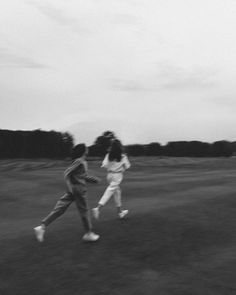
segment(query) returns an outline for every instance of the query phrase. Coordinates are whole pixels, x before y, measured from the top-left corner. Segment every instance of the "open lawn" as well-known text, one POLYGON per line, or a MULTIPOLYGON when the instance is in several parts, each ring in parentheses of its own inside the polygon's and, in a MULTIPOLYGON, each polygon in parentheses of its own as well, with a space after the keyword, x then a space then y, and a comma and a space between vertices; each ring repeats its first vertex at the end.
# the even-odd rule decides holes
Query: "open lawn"
MULTIPOLYGON (((0 160, 0 295, 9 295, 141 295, 223 295, 236 294, 236 158, 199 159, 187 158, 131 158, 132 168, 126 174, 122 187, 124 204, 131 212, 125 220, 117 220, 113 199, 104 208, 100 221, 94 221, 95 231, 101 235, 101 239, 96 244, 87 244, 80 241, 83 233, 79 216, 74 205, 59 219, 54 222, 48 229, 45 242, 41 244, 36 241, 32 229, 52 208, 57 200, 64 192, 63 172, 67 165, 66 161, 28 160, 0 160)), ((89 165, 91 174, 95 174, 104 180, 98 185, 89 185, 89 199, 90 207, 94 206, 106 187, 105 172, 99 168, 101 162, 91 161, 89 165)))

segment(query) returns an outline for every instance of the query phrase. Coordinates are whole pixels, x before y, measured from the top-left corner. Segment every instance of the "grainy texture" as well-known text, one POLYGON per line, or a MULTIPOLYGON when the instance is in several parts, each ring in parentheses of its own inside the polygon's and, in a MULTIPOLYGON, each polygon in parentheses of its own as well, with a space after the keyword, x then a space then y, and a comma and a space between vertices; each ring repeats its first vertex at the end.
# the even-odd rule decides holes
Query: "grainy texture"
MULTIPOLYGON (((45 237, 45 242, 41 244, 36 241, 32 229, 52 208, 57 200, 64 192, 63 172, 68 163, 61 161, 31 160, 0 161, 1 184, 0 189, 0 295, 7 295, 57 295, 120 295, 191 295, 223 295, 236 294, 235 274, 236 270, 236 219, 235 215, 236 195, 236 158, 203 159, 177 158, 131 158, 132 168, 127 172, 122 186, 124 206, 131 211, 126 220, 117 220, 113 201, 109 202, 102 212, 100 221, 94 221, 95 231, 101 235, 100 242, 91 245, 82 242, 82 226, 75 206, 72 205, 66 213, 49 227, 45 237)), ((91 173, 103 178, 103 182, 95 186, 89 186, 88 194, 90 207, 94 206, 105 189, 105 172, 99 168, 101 162, 91 161, 89 165, 91 173)))

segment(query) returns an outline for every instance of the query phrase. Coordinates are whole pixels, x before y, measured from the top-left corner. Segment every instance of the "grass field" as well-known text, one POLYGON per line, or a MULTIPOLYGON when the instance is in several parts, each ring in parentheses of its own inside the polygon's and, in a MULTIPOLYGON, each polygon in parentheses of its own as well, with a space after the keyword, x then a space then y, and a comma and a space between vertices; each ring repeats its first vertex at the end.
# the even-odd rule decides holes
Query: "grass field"
MULTIPOLYGON (((129 209, 130 213, 126 220, 117 220, 113 199, 105 207, 100 221, 94 221, 95 230, 102 236, 97 244, 87 244, 80 241, 83 233, 79 216, 74 205, 59 219, 48 228, 45 242, 41 244, 36 241, 32 229, 52 208, 57 200, 64 192, 63 172, 67 164, 63 161, 47 161, 1 160, 0 165, 1 180, 0 187, 0 295, 7 295, 122 295, 223 295, 236 294, 236 158, 201 159, 179 158, 133 158, 132 167, 126 175, 122 186, 125 208, 129 209)), ((94 206, 105 188, 105 173, 99 167, 100 162, 92 161, 89 164, 91 174, 95 174, 104 180, 98 185, 89 185, 89 199, 90 207, 94 206)))

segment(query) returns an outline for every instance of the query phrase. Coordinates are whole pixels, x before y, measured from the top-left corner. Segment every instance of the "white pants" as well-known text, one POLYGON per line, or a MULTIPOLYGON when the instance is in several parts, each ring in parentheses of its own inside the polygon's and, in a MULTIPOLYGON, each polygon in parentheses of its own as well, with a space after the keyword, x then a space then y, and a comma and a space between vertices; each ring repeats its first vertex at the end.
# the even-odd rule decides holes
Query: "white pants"
POLYGON ((112 195, 114 196, 114 200, 117 207, 121 207, 121 193, 120 186, 119 186, 123 178, 123 174, 121 173, 108 173, 107 178, 109 185, 101 198, 99 202, 100 205, 104 206, 111 197, 112 195))

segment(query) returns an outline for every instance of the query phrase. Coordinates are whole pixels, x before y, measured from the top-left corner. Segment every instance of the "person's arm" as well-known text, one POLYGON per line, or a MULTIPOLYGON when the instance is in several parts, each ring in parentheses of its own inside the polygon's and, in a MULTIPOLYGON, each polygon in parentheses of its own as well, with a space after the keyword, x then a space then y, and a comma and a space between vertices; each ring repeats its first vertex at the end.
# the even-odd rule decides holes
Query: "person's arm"
POLYGON ((79 159, 75 161, 74 161, 70 167, 65 171, 65 179, 69 190, 73 185, 71 182, 71 178, 73 175, 78 178, 83 179, 87 182, 92 183, 97 183, 101 180, 100 179, 94 176, 88 175, 87 167, 86 163, 81 162, 79 159))
POLYGON ((76 160, 66 169, 64 173, 64 177, 68 191, 72 193, 73 191, 73 183, 71 181, 71 177, 74 171, 82 164, 80 160, 78 159, 76 160))
POLYGON ((130 168, 131 166, 131 165, 129 161, 127 156, 125 155, 124 154, 123 161, 123 165, 125 169, 126 170, 130 168))
POLYGON ((84 164, 83 162, 84 174, 81 176, 84 178, 86 182, 91 183, 96 183, 100 182, 100 179, 99 178, 88 174, 88 169, 87 162, 85 162, 84 164))
POLYGON ((65 177, 69 177, 76 169, 78 169, 79 166, 83 164, 81 163, 80 159, 78 159, 74 161, 71 166, 70 166, 66 169, 64 173, 65 177))
POLYGON ((84 179, 86 182, 91 183, 96 183, 100 182, 100 179, 99 178, 88 174, 88 169, 87 162, 83 162, 85 163, 82 163, 81 169, 82 170, 78 171, 79 177, 84 179))
POLYGON ((108 156, 108 154, 107 154, 104 159, 102 163, 101 168, 107 168, 108 166, 109 161, 108 156))
POLYGON ((65 178, 66 185, 69 192, 72 193, 73 191, 73 184, 71 183, 69 178, 65 178))
POLYGON ((86 175, 85 178, 86 182, 91 183, 99 183, 100 182, 100 178, 94 176, 88 175, 86 175))

